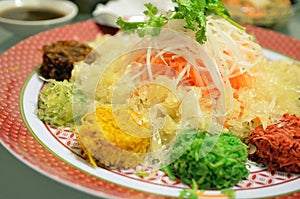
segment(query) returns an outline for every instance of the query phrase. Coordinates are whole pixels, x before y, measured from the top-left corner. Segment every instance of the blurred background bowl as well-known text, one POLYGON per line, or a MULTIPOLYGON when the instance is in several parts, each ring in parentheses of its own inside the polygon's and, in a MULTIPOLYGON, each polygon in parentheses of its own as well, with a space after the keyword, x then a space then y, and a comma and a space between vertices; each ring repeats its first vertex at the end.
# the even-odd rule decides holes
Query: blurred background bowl
POLYGON ((45 30, 69 23, 78 13, 78 7, 73 2, 62 0, 5 0, 0 2, 0 26, 20 36, 24 36, 24 37, 32 35, 45 30), (24 9, 28 10, 25 13, 24 9))
POLYGON ((110 0, 70 0, 73 2, 79 7, 79 12, 82 13, 86 13, 91 14, 94 10, 98 4, 105 4, 110 0))
POLYGON ((294 11, 290 0, 232 0, 223 0, 224 5, 228 10, 230 14, 232 19, 243 24, 247 24, 264 27, 275 29, 281 27, 288 22, 293 15, 294 11))

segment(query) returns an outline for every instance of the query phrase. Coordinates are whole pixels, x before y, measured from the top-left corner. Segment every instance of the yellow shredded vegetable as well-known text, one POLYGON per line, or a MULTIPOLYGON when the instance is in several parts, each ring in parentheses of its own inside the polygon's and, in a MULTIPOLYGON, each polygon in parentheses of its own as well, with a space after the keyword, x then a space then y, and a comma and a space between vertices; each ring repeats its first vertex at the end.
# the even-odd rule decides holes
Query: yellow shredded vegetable
POLYGON ((143 162, 146 153, 149 146, 149 138, 142 138, 133 136, 122 131, 118 126, 113 116, 112 106, 101 105, 96 108, 96 113, 88 113, 83 120, 81 125, 77 134, 77 138, 84 151, 85 154, 89 159, 92 164, 94 160, 98 166, 99 165, 111 168, 130 168, 134 167, 143 162))

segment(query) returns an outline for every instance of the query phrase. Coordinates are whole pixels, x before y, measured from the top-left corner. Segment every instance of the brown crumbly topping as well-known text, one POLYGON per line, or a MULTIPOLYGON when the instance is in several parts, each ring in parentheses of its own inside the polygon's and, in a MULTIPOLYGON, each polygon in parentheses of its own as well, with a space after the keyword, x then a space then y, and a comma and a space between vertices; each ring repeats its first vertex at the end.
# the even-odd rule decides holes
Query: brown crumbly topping
POLYGON ((54 79, 60 81, 66 79, 70 79, 72 70, 73 70, 73 66, 74 62, 83 61, 87 55, 92 51, 92 48, 85 44, 80 43, 76 41, 58 41, 49 45, 45 45, 43 48, 43 61, 42 65, 39 70, 39 74, 46 79, 54 79))

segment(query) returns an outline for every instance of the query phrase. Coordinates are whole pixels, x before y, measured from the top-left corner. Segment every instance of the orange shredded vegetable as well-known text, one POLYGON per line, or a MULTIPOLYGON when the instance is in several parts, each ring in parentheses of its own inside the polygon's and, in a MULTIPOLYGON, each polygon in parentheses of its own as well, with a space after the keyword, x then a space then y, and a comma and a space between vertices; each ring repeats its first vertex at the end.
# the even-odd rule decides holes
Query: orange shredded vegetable
MULTIPOLYGON (((184 58, 180 56, 176 55, 172 53, 164 53, 160 56, 155 56, 158 54, 152 53, 150 60, 151 64, 155 66, 166 65, 173 69, 178 73, 182 72, 183 69, 188 66, 188 61, 184 58)), ((200 87, 202 86, 204 87, 208 85, 212 81, 207 74, 203 71, 200 72, 205 74, 203 75, 199 74, 199 71, 196 70, 195 67, 190 67, 189 71, 183 76, 183 80, 181 84, 200 87)), ((251 83, 252 76, 246 72, 239 75, 233 77, 229 77, 230 84, 233 88, 238 89, 245 87, 250 87, 251 83)), ((146 52, 142 52, 135 60, 138 62, 144 64, 146 63, 146 52)), ((153 73, 160 73, 166 69, 159 67, 153 67, 153 73)), ((204 65, 201 60, 197 60, 199 65, 203 66, 204 65)), ((230 53, 224 50, 223 53, 230 56, 230 53)), ((233 64, 228 63, 229 67, 233 64)), ((205 91, 206 94, 210 92, 205 91)))
MULTIPOLYGON (((155 67, 155 65, 158 66, 166 65, 172 69, 173 69, 178 73, 182 72, 184 68, 188 66, 188 61, 184 58, 175 54, 171 53, 164 53, 160 56, 155 56, 158 54, 156 53, 152 53, 150 60, 151 63, 154 69, 153 73, 157 73, 160 72, 167 70, 167 68, 155 67)), ((199 72, 194 68, 196 67, 190 67, 190 69, 184 75, 182 78, 181 84, 183 85, 198 86, 206 86, 208 82, 212 81, 209 78, 204 80, 199 78, 200 76, 199 72)), ((146 53, 141 53, 136 59, 137 62, 144 64, 146 63, 146 53)), ((198 65, 202 65, 203 67, 203 64, 201 60, 196 60, 198 61, 198 65)), ((205 74, 206 79, 207 77, 209 76, 205 74)))

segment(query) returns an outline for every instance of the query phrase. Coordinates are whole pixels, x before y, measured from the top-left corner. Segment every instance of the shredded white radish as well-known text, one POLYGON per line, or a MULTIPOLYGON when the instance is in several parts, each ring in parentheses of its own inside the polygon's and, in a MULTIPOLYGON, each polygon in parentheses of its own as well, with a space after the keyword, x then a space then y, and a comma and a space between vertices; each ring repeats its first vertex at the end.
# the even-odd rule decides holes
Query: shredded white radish
POLYGON ((251 68, 252 69, 263 60, 265 59, 263 52, 262 47, 254 41, 254 38, 243 30, 241 30, 222 18, 217 16, 207 16, 207 41, 205 44, 209 49, 213 57, 215 57, 223 76, 226 78, 231 78, 237 76, 246 72, 252 74, 251 68))

